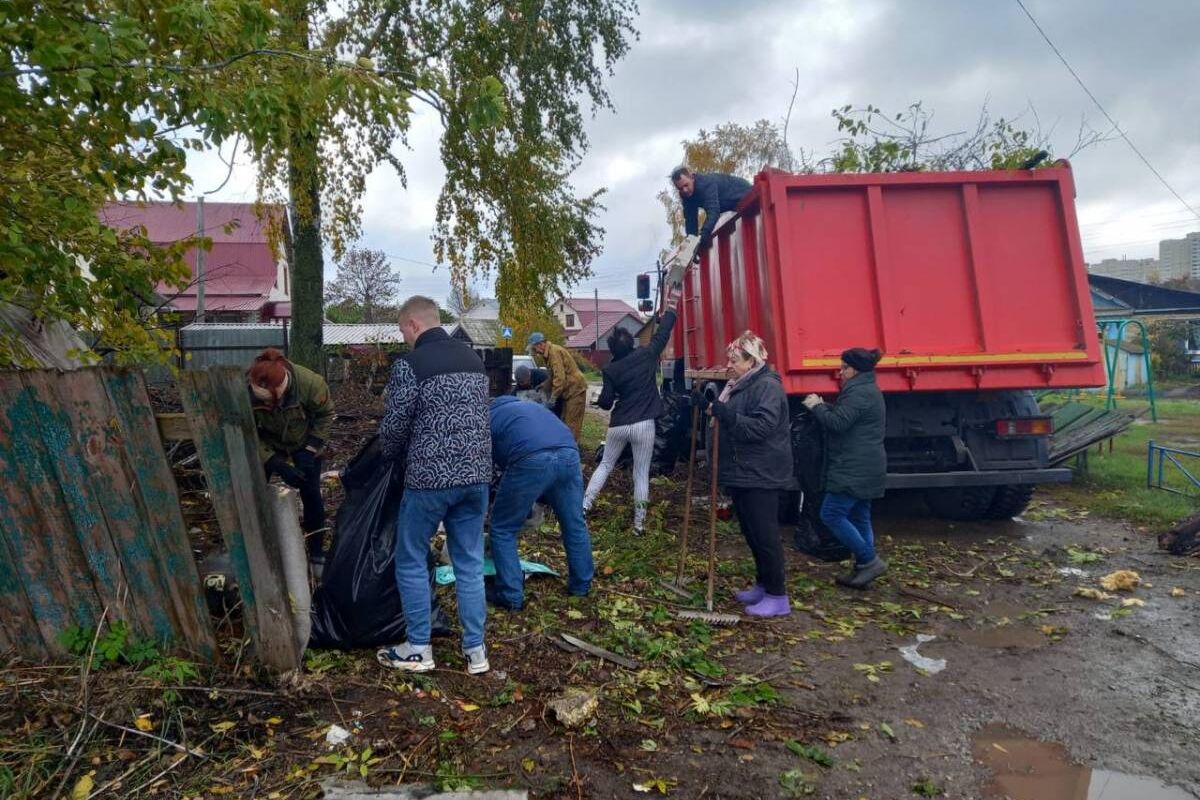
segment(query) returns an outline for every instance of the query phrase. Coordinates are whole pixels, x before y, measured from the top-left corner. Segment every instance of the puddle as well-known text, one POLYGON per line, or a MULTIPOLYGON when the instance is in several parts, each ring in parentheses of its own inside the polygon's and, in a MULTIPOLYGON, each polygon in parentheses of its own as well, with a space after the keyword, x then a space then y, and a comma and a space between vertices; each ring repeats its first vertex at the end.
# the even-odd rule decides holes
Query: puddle
POLYGON ((1001 725, 989 725, 980 730, 972 739, 972 754, 976 762, 985 766, 993 773, 984 788, 984 797, 1013 800, 1194 800, 1194 796, 1180 788, 1168 786, 1157 779, 1080 766, 1073 763, 1064 745, 1029 738, 1020 731, 1001 725))
POLYGON ((1034 628, 1025 625, 1010 624, 995 627, 964 631, 957 634, 957 638, 964 643, 976 646, 1000 649, 1036 649, 1047 645, 1047 638, 1034 628))
POLYGON ((998 600, 984 605, 981 609, 982 614, 988 619, 999 620, 1006 618, 1012 621, 1016 621, 1024 614, 1029 613, 1030 609, 1029 604, 1021 604, 1002 600, 998 600))

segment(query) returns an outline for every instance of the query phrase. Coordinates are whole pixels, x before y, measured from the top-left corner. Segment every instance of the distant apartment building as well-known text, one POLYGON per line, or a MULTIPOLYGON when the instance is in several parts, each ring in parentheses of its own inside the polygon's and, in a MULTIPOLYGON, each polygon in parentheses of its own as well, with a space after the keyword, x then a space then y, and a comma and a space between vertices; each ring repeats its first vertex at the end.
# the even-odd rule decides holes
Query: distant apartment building
POLYGON ((1159 260, 1151 258, 1135 259, 1123 258, 1119 259, 1109 258, 1088 266, 1090 274, 1144 283, 1149 282, 1158 282, 1161 278, 1161 266, 1159 260))
POLYGON ((1195 278, 1200 279, 1200 232, 1191 232, 1181 239, 1163 240, 1159 243, 1159 260, 1161 264, 1161 280, 1167 280, 1178 278, 1195 278))

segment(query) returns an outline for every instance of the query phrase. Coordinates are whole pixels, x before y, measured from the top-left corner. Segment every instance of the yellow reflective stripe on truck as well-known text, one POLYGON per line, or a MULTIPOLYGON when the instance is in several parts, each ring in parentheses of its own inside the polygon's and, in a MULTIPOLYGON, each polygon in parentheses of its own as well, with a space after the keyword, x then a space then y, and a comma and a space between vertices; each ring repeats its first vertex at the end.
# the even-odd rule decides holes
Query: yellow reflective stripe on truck
MULTIPOLYGON (((1023 363, 1047 361, 1064 361, 1085 360, 1089 357, 1085 351, 1075 350, 1074 351, 1045 353, 987 353, 948 355, 918 355, 884 356, 877 366, 950 365, 957 364, 988 363, 1023 363)), ((833 358, 807 358, 801 360, 801 367, 839 367, 842 362, 840 357, 833 358)))

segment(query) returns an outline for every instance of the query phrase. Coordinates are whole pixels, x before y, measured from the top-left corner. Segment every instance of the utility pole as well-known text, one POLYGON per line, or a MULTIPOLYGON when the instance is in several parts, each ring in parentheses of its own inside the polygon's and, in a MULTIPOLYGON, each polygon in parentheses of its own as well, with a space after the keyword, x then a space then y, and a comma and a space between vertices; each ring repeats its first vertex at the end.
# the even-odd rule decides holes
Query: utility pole
MULTIPOLYGON (((198 243, 196 247, 196 267, 197 295, 195 315, 195 322, 205 323, 205 281, 204 277, 205 259, 205 248, 198 243)), ((203 238, 205 229, 204 216, 204 195, 199 195, 197 201, 197 236, 203 238)))
POLYGON ((594 351, 598 353, 600 349, 600 321, 599 314, 598 289, 594 289, 594 301, 595 323, 595 338, 594 351))

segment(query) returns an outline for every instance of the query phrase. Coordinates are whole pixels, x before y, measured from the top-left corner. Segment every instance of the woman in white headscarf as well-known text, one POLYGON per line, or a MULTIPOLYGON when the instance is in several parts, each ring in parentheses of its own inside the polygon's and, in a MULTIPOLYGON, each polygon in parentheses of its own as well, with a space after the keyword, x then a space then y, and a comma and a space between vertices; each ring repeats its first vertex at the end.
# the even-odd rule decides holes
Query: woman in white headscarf
POLYGON ((767 364, 768 353, 762 339, 747 330, 727 346, 727 366, 730 379, 714 402, 703 401, 713 418, 720 421, 718 480, 723 490, 731 497, 739 525, 754 558, 756 570, 755 585, 735 594, 750 616, 783 616, 790 613, 784 566, 784 552, 778 522, 781 492, 789 490, 794 486, 788 402, 779 376, 767 364))

